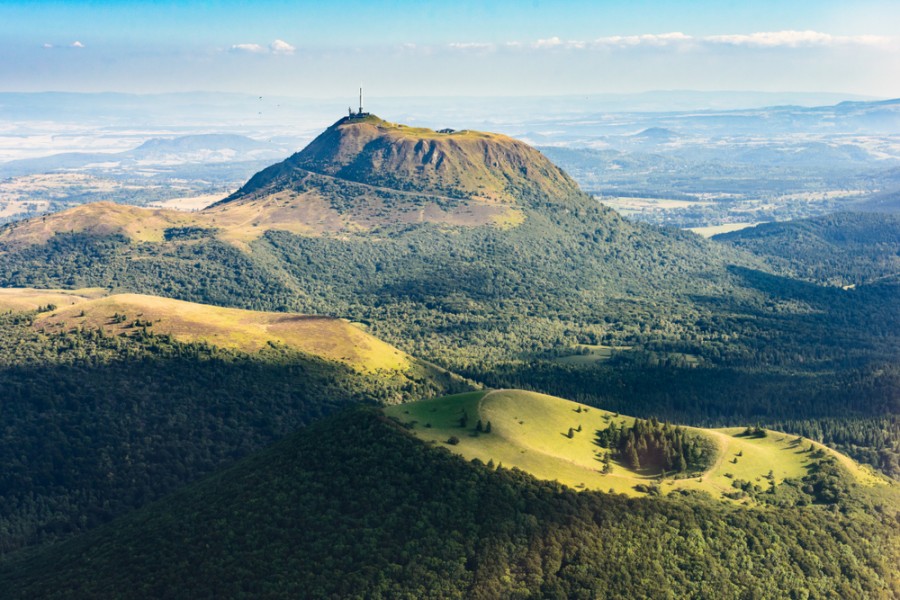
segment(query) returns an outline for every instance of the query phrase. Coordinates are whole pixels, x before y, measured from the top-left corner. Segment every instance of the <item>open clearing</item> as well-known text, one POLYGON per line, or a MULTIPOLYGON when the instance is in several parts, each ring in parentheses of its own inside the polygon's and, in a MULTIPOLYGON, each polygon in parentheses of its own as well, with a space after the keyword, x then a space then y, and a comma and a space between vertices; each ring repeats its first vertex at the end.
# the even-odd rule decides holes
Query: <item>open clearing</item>
POLYGON ((728 233, 754 227, 762 223, 763 222, 748 222, 744 223, 729 223, 718 225, 699 227, 692 227, 687 229, 705 238, 709 238, 719 234, 728 233))
POLYGON ((596 196, 597 200, 622 214, 629 215, 637 213, 652 212, 714 205, 713 202, 702 200, 691 200, 658 198, 636 197, 596 196))
POLYGON ((575 346, 571 354, 560 356, 553 361, 561 364, 584 365, 589 365, 609 360, 616 351, 627 350, 632 348, 629 346, 615 346, 593 345, 581 344, 575 346))
POLYGON ((152 207, 190 212, 202 210, 228 196, 232 192, 209 194, 174 198, 162 201, 150 203, 148 206, 152 207))
MULTIPOLYGON (((541 479, 554 480, 577 489, 609 490, 635 496, 642 495, 634 486, 659 483, 659 476, 634 471, 614 460, 611 474, 601 474, 602 460, 608 451, 595 443, 595 433, 615 422, 619 427, 632 425, 635 419, 546 395, 516 390, 496 390, 485 392, 474 392, 391 407, 384 412, 404 423, 413 423, 412 430, 416 436, 430 443, 439 444, 466 458, 522 469, 541 479), (475 426, 480 419, 483 425, 491 422, 491 433, 475 433, 475 426), (460 427, 460 417, 468 415, 466 428, 460 427), (454 435, 460 441, 454 445, 446 443, 454 435), (569 439, 568 430, 582 428, 569 439)), ((736 437, 744 428, 704 429, 685 427, 689 431, 707 437, 716 443, 717 453, 712 466, 699 476, 680 479, 666 478, 660 486, 663 494, 676 490, 700 490, 721 498, 723 493, 734 492, 732 482, 739 478, 767 488, 770 469, 776 485, 785 479, 803 477, 807 472, 809 439, 798 442, 795 436, 770 431, 766 438, 736 437)), ((887 485, 886 481, 844 456, 829 449, 824 450, 837 458, 858 485, 864 486, 887 485)), ((825 447, 814 443, 815 448, 825 447)))

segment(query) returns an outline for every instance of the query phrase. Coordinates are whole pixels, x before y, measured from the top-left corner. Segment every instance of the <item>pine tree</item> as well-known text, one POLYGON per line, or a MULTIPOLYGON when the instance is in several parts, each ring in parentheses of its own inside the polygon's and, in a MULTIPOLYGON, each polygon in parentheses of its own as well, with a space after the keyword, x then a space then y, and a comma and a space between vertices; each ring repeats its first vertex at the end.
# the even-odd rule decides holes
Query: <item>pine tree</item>
POLYGON ((626 461, 634 470, 640 469, 640 462, 637 451, 633 445, 629 444, 626 448, 625 457, 626 457, 626 461))

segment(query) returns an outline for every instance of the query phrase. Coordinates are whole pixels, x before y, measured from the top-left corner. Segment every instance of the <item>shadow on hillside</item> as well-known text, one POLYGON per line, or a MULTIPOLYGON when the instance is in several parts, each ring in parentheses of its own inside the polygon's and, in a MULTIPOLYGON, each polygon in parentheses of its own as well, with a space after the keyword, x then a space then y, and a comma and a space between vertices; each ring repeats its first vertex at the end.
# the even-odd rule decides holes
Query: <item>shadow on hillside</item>
MULTIPOLYGON (((51 541, 93 527, 155 499, 274 442, 293 431, 342 408, 359 403, 386 403, 434 396, 453 391, 437 380, 362 375, 342 365, 281 349, 270 349, 253 356, 212 350, 201 345, 162 344, 151 354, 141 354, 130 341, 115 354, 130 359, 97 359, 98 353, 74 359, 71 363, 0 368, 0 389, 4 390, 0 410, 4 431, 0 444, 0 529, 9 533, 0 539, 0 555, 31 544, 51 541)), ((62 356, 78 355, 78 339, 71 338, 72 347, 55 350, 62 356)), ((110 344, 123 344, 119 340, 108 338, 110 344)))

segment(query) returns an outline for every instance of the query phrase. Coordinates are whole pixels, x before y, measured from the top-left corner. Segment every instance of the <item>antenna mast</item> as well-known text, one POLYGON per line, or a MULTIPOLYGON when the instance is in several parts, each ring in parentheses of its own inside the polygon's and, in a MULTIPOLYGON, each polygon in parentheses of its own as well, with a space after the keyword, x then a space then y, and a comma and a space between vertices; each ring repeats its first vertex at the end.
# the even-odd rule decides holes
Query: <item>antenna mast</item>
POLYGON ((358 114, 362 115, 363 113, 363 89, 361 85, 360 89, 359 98, 359 112, 358 114))

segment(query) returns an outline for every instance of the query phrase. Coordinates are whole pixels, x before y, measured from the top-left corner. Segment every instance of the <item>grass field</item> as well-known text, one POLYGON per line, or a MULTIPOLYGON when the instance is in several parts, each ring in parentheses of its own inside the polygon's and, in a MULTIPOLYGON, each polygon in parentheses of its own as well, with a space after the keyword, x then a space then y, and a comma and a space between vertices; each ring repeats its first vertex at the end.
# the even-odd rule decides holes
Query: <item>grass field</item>
POLYGON ((743 222, 741 223, 728 223, 724 224, 699 227, 695 227, 687 228, 691 231, 706 238, 709 238, 719 234, 733 232, 759 225, 762 222, 743 222))
POLYGON ((0 230, 0 243, 11 248, 17 248, 44 243, 59 232, 82 232, 98 235, 120 234, 135 242, 163 242, 166 229, 190 226, 202 226, 193 214, 172 210, 143 208, 106 202, 97 202, 79 206, 64 211, 13 223, 0 230))
POLYGON ((139 294, 122 294, 92 299, 82 294, 95 291, 89 290, 73 292, 71 296, 61 291, 23 290, 1 290, 0 306, 13 306, 15 302, 30 309, 56 303, 57 309, 40 314, 33 324, 35 328, 51 331, 77 328, 102 329, 113 335, 134 333, 144 327, 157 334, 168 334, 183 342, 204 341, 216 346, 254 352, 270 343, 283 344, 306 353, 341 362, 363 372, 388 371, 407 371, 413 360, 401 351, 341 319, 285 313, 271 313, 219 307, 139 294), (66 303, 68 297, 76 301, 66 303))
POLYGON ((106 295, 106 290, 99 288, 89 288, 73 290, 21 288, 0 288, 0 311, 31 311, 50 305, 60 307, 71 306, 88 300, 106 295))
POLYGON ((561 364, 588 365, 606 361, 610 359, 615 351, 631 349, 631 346, 618 346, 618 347, 598 345, 588 345, 582 344, 574 347, 573 354, 558 357, 553 361, 561 364))
MULTIPOLYGON (((517 390, 497 390, 457 395, 387 408, 386 413, 404 423, 413 423, 412 430, 418 437, 430 443, 439 444, 467 458, 522 469, 541 479, 553 480, 578 489, 609 490, 635 496, 642 495, 634 486, 659 483, 658 475, 633 471, 615 460, 611 474, 601 474, 603 456, 609 451, 595 444, 595 433, 614 422, 619 426, 631 426, 635 419, 550 396, 517 390), (475 426, 480 419, 483 425, 491 423, 491 433, 475 433, 475 426), (466 428, 460 427, 460 417, 468 415, 466 428), (580 427, 581 431, 569 438, 568 431, 580 427), (446 443, 454 435, 459 441, 455 444, 446 443)), ((798 442, 795 436, 770 431, 765 438, 740 437, 743 428, 719 429, 685 428, 714 442, 717 451, 712 466, 700 476, 680 479, 667 478, 660 483, 663 495, 674 490, 700 490, 724 499, 723 493, 733 492, 732 481, 742 479, 767 488, 770 469, 776 485, 785 479, 801 477, 807 473, 809 440, 798 442)), ((856 483, 862 486, 888 485, 886 481, 841 454, 825 449, 844 465, 856 483)))
POLYGON ((206 194, 174 198, 157 202, 151 203, 147 206, 158 208, 177 210, 191 212, 201 210, 221 200, 232 192, 222 192, 224 193, 206 194))

